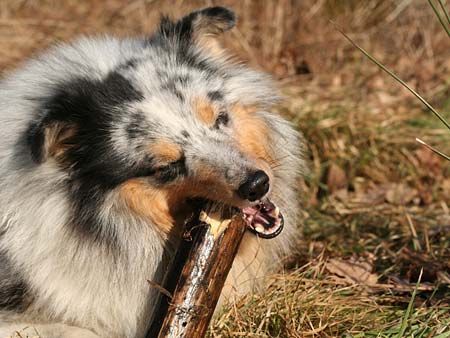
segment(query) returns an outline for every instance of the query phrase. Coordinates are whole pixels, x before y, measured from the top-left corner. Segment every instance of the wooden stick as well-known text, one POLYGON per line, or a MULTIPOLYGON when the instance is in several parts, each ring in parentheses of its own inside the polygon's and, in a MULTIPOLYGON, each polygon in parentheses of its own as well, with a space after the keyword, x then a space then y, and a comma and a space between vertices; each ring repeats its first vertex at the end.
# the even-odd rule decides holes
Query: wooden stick
POLYGON ((199 221, 195 222, 190 230, 186 233, 175 258, 172 270, 166 279, 165 288, 170 292, 174 291, 172 298, 168 303, 166 295, 157 311, 152 327, 146 337, 171 338, 179 337, 198 338, 204 337, 218 301, 227 276, 239 247, 246 228, 245 223, 240 216, 235 216, 230 219, 223 218, 221 212, 215 211, 210 208, 208 213, 201 212, 199 221), (167 308, 167 314, 163 317, 167 308))

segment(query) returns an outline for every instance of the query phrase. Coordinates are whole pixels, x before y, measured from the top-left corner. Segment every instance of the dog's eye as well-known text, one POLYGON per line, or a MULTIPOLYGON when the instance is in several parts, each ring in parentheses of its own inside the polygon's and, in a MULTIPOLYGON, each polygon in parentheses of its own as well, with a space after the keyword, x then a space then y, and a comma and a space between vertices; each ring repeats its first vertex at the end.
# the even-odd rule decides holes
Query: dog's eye
POLYGON ((227 126, 229 122, 229 116, 227 112, 225 111, 220 111, 216 120, 214 126, 217 130, 219 128, 222 126, 227 126))

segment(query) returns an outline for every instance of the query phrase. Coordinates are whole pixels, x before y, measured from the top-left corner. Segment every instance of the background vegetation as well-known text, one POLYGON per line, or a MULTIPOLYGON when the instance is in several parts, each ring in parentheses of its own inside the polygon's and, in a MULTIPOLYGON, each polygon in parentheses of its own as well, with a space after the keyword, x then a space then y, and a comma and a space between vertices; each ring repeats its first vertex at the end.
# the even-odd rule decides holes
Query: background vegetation
POLYGON ((270 279, 270 287, 264 295, 251 295, 224 310, 211 326, 210 337, 450 337, 450 164, 414 141, 418 137, 450 154, 450 132, 408 92, 385 74, 345 40, 329 20, 331 19, 357 42, 415 88, 450 120, 450 39, 440 25, 426 0, 350 0, 184 1, 118 0, 96 1, 3 0, 0 4, 0 68, 3 74, 32 54, 59 40, 69 40, 80 34, 109 32, 122 36, 148 33, 153 30, 161 12, 177 16, 199 7, 214 4, 231 6, 239 16, 238 26, 224 41, 238 56, 254 66, 266 70, 278 78, 286 98, 279 110, 303 132, 308 142, 311 173, 302 181, 304 206, 301 229, 305 233, 295 257, 286 257, 286 269, 270 279))

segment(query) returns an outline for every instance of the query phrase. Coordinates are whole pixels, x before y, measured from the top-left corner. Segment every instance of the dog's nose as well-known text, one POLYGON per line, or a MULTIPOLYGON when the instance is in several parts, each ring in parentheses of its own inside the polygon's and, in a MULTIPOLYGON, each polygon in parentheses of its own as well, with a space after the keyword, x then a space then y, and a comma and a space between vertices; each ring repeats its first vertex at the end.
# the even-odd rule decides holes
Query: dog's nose
POLYGON ((247 178, 244 182, 238 189, 238 195, 242 198, 251 201, 255 201, 260 199, 268 192, 269 188, 269 177, 263 170, 259 170, 250 174, 249 174, 247 178))

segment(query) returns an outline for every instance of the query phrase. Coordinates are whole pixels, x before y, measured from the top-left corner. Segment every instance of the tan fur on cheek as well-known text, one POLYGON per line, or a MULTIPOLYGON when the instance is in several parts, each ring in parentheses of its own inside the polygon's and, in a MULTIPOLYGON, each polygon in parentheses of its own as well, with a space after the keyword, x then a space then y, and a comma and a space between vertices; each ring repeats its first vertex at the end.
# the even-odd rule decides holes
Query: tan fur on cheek
POLYGON ((231 111, 234 113, 235 134, 241 151, 258 161, 259 160, 263 160, 264 162, 276 165, 275 161, 275 157, 270 146, 270 131, 265 121, 255 115, 256 108, 252 107, 234 106, 231 111))
POLYGON ((186 197, 206 197, 221 200, 231 199, 232 191, 227 186, 218 184, 219 178, 210 176, 206 177, 202 177, 201 181, 195 180, 184 181, 181 185, 159 190, 152 187, 139 179, 132 179, 124 183, 120 188, 119 194, 121 198, 132 213, 148 221, 151 225, 155 226, 161 235, 166 238, 175 237, 179 236, 185 222, 192 214, 193 210, 193 205, 188 203, 186 197))
POLYGON ((181 157, 182 153, 181 147, 178 145, 169 141, 163 139, 157 140, 148 147, 152 157, 156 158, 156 160, 160 163, 166 164, 177 161, 181 157))
POLYGON ((215 122, 216 118, 216 112, 214 106, 207 100, 203 98, 197 98, 193 100, 192 108, 197 117, 200 121, 208 126, 212 126, 215 122))
POLYGON ((170 213, 168 202, 167 193, 164 191, 152 188, 138 179, 133 179, 124 183, 120 188, 120 195, 128 207, 137 215, 151 221, 158 229, 163 235, 168 235, 172 229, 174 222, 174 220, 170 213))
POLYGON ((194 170, 196 173, 196 177, 186 182, 186 186, 190 194, 211 199, 226 201, 232 198, 233 194, 233 188, 229 185, 225 183, 225 179, 213 168, 204 165, 202 166, 197 166, 194 170))

